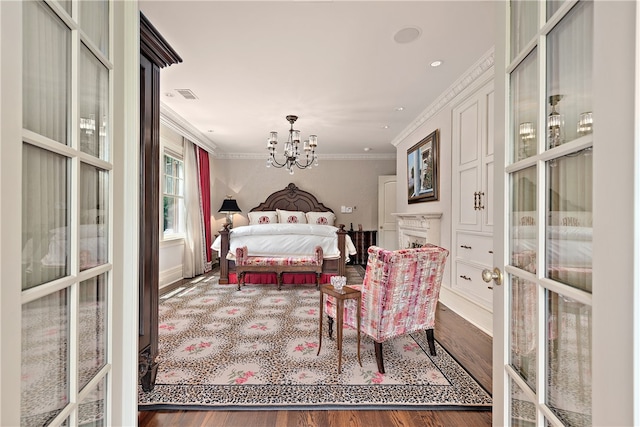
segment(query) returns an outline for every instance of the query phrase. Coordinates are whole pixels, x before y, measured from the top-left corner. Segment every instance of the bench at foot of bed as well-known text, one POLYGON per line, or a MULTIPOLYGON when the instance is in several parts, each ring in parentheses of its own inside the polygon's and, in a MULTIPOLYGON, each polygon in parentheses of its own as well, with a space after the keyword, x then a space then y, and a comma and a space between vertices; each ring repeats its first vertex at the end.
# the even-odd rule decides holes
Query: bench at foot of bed
POLYGON ((314 255, 310 256, 277 257, 259 256, 250 256, 246 246, 236 249, 236 271, 239 291, 244 283, 244 277, 246 272, 275 273, 277 276, 278 291, 282 285, 282 277, 283 273, 316 273, 316 287, 319 288, 322 274, 323 262, 323 251, 320 246, 316 246, 314 255))

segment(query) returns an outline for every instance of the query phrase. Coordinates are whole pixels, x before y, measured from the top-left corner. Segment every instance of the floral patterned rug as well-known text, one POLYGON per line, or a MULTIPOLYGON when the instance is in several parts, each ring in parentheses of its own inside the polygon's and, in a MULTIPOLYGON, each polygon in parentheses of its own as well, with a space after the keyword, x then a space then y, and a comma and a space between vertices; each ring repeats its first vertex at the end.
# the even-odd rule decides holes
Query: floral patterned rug
MULTIPOLYGON (((219 285, 215 275, 185 286, 161 298, 160 309, 159 367, 155 388, 149 392, 139 391, 139 410, 176 409, 393 409, 458 409, 491 410, 492 397, 436 342, 437 356, 429 356, 426 334, 422 333, 395 339, 383 344, 386 375, 378 373, 372 339, 363 335, 361 339, 361 368, 357 361, 356 330, 348 328, 344 330, 342 373, 337 372, 337 350, 335 338, 323 337, 321 350, 318 356, 319 292, 314 285, 289 285, 278 291, 274 285, 245 285, 241 291, 236 291, 236 285, 219 285)), ((351 267, 348 274, 357 275, 358 271, 351 267)), ((327 319, 325 315, 323 330, 327 332, 327 319)))

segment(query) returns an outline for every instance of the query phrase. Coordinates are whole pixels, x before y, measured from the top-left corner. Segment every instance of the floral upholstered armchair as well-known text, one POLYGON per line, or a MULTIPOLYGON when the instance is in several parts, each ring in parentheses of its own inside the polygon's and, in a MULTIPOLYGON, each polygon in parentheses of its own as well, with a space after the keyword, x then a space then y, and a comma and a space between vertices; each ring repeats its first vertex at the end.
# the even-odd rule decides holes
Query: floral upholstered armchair
MULTIPOLYGON (((383 373, 382 343, 392 338, 425 329, 431 355, 435 355, 434 333, 435 315, 443 273, 449 251, 440 247, 428 244, 420 248, 403 249, 392 251, 374 246, 368 248, 368 260, 363 285, 348 285, 361 291, 361 332, 373 338, 378 370, 383 373)), ((344 323, 354 328, 357 326, 355 300, 346 300, 345 304, 344 323)), ((329 334, 331 337, 333 320, 336 316, 336 305, 333 297, 328 297, 325 304, 325 311, 329 317, 329 334)))

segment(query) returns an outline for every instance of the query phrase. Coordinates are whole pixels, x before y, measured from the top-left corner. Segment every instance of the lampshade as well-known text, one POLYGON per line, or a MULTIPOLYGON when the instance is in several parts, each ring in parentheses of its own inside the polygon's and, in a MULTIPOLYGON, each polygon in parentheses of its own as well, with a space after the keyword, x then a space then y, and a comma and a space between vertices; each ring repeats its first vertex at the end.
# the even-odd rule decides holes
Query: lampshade
POLYGON ((220 208, 218 212, 241 212, 241 210, 238 205, 236 200, 234 199, 228 198, 223 200, 222 206, 220 208))

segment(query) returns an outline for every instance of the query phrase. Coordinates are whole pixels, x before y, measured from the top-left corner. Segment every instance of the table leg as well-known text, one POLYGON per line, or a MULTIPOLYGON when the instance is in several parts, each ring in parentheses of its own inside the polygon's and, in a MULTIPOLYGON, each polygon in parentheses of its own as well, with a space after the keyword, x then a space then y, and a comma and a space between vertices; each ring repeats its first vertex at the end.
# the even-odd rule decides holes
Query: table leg
POLYGON ((337 336, 338 358, 339 358, 338 363, 338 373, 341 373, 342 350, 343 330, 343 324, 344 304, 344 300, 336 298, 337 302, 337 336))
POLYGON ((322 343, 322 339, 323 319, 323 300, 324 294, 321 290, 320 295, 320 300, 319 321, 319 344, 318 348, 317 355, 319 355, 322 343))
POLYGON ((362 367, 361 359, 360 354, 360 337, 361 331, 360 333, 361 325, 361 298, 359 295, 356 300, 357 306, 356 310, 357 316, 356 314, 357 320, 357 353, 358 361, 361 367, 362 367))

